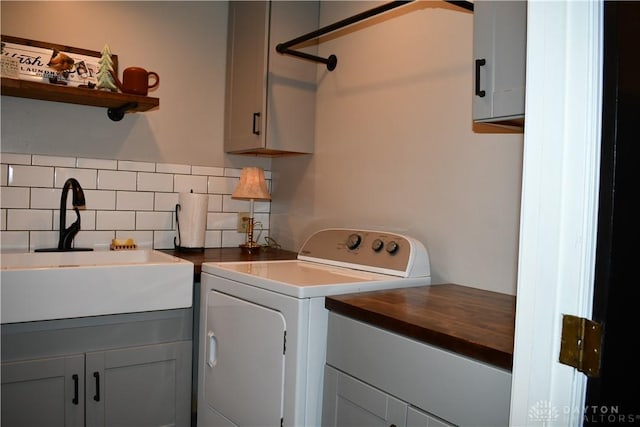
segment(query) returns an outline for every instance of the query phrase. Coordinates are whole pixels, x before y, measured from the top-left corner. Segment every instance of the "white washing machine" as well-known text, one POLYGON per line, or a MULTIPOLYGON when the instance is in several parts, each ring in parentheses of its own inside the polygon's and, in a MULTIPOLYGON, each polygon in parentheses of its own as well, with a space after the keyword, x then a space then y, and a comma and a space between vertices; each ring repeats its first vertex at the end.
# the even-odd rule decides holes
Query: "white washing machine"
POLYGON ((393 233, 365 230, 341 229, 326 229, 313 234, 300 249, 297 260, 281 261, 208 263, 202 265, 198 391, 198 427, 233 426, 316 426, 321 424, 323 379, 326 351, 326 340, 328 312, 324 307, 324 296, 384 289, 430 285, 430 268, 428 252, 423 244, 413 238, 393 233))

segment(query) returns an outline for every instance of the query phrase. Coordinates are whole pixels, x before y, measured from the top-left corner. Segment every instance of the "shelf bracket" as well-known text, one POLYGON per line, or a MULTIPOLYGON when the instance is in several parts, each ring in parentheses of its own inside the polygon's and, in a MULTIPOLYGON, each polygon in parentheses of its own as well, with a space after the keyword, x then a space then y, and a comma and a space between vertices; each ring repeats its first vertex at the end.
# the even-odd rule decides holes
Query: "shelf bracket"
POLYGON ((108 117, 113 121, 121 121, 127 111, 135 109, 139 106, 137 102, 129 102, 118 108, 108 108, 107 113, 108 117))
MULTIPOLYGON (((402 1, 392 1, 342 20, 288 41, 277 45, 275 50, 281 54, 285 54, 325 64, 329 71, 333 71, 337 65, 337 59, 336 55, 332 54, 325 58, 291 49, 294 46, 310 40, 316 39, 326 34, 396 8, 411 3, 416 0, 406 0, 402 1)), ((472 2, 464 0, 444 0, 445 2, 473 12, 475 6, 472 2)))

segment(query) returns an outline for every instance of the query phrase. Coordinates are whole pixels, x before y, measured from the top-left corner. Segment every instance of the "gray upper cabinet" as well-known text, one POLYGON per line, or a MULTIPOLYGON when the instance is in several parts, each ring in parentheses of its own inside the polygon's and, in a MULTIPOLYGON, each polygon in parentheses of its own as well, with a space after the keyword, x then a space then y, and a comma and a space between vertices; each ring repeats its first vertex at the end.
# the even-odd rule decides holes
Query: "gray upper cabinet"
MULTIPOLYGON (((225 104, 225 151, 229 153, 271 156, 312 153, 314 144, 316 80, 317 64, 277 53, 275 49, 276 45, 317 29, 319 8, 317 1, 277 1, 271 2, 233 1, 229 4, 226 93, 225 104)), ((317 45, 309 45, 303 51, 313 54, 317 52, 317 45)))
POLYGON ((526 46, 526 23, 527 1, 487 1, 483 0, 474 2, 474 75, 473 120, 477 122, 516 125, 522 126, 524 122, 526 46))

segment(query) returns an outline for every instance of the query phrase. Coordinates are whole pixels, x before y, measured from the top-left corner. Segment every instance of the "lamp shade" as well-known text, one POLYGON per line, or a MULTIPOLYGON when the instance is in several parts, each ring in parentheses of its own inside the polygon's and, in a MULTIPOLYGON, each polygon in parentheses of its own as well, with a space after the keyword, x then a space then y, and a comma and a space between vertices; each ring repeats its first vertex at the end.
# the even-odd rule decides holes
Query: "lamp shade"
POLYGON ((231 197, 235 199, 256 200, 270 200, 271 198, 267 188, 266 182, 263 169, 256 167, 246 167, 242 169, 239 183, 231 197))

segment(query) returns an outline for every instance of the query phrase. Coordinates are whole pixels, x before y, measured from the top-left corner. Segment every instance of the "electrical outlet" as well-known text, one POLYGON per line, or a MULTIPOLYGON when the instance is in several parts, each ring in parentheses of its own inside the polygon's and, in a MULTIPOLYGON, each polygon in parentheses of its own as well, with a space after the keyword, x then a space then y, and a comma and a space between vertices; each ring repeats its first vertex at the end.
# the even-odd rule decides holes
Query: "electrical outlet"
POLYGON ((240 212, 238 213, 237 224, 237 231, 240 233, 246 233, 247 231, 250 216, 249 212, 240 212))

